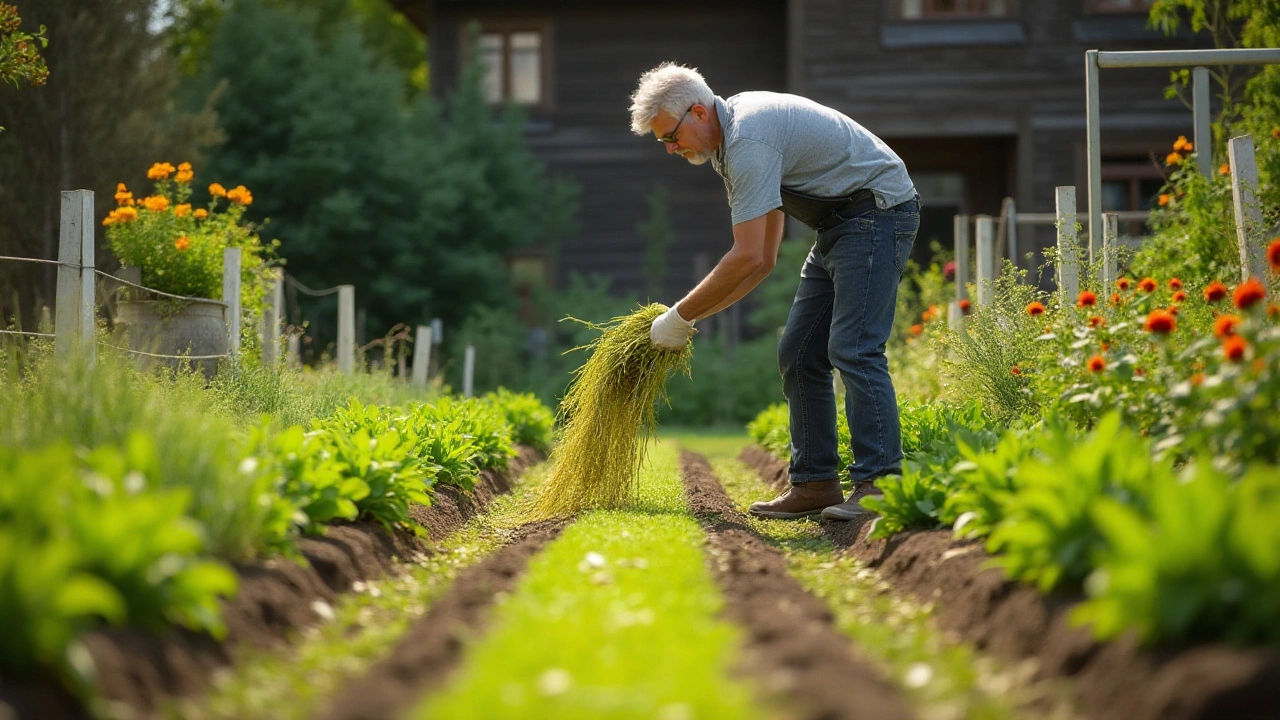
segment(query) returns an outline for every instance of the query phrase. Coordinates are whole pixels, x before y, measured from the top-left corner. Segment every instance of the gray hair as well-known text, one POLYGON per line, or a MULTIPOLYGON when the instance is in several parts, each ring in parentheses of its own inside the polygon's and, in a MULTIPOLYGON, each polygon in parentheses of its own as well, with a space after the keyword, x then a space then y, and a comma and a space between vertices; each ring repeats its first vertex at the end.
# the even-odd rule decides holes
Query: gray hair
POLYGON ((631 97, 631 131, 638 135, 644 135, 652 131, 651 125, 659 112, 663 111, 674 117, 678 117, 696 103, 711 107, 714 100, 714 94, 701 74, 695 69, 668 62, 664 63, 644 73, 639 79, 637 88, 631 97))

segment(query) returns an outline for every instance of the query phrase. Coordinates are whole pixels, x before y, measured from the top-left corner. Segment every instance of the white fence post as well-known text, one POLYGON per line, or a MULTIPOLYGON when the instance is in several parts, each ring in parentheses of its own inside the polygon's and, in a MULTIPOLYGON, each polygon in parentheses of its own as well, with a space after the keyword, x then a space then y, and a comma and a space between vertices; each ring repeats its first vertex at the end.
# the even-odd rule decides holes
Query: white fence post
POLYGON ((1118 242, 1119 217, 1118 213, 1103 213, 1104 229, 1102 239, 1102 263, 1099 270, 1100 276, 1100 285, 1104 290, 1111 287, 1117 279, 1117 263, 1116 250, 1118 242))
POLYGON ((337 358, 339 371, 344 374, 351 374, 354 368, 355 316, 354 285, 339 285, 338 290, 338 323, 337 358))
POLYGON ((959 214, 953 217, 953 228, 955 263, 955 279, 956 289, 955 298, 957 302, 966 298, 969 279, 969 215, 959 214))
POLYGON ((226 320, 228 336, 228 354, 233 359, 238 357, 241 343, 241 263, 242 257, 240 248, 225 248, 223 255, 223 272, 222 299, 226 306, 226 320))
POLYGON ((1008 258, 1016 270, 1019 266, 1017 231, 1017 213, 1015 200, 1011 197, 1007 197, 1004 201, 1003 214, 1006 220, 1007 246, 1008 258))
POLYGON ((95 303, 94 200, 93 191, 75 190, 61 192, 61 206, 59 259, 55 316, 55 350, 58 356, 66 358, 75 348, 87 352, 90 364, 94 358, 95 303))
POLYGON ((1256 191, 1258 184, 1258 174, 1252 137, 1246 135, 1230 139, 1228 146, 1235 220, 1241 263, 1242 280, 1247 280, 1251 277, 1266 278, 1266 267, 1265 249, 1261 234, 1263 229, 1261 211, 1256 199, 1256 191))
POLYGON ((415 387, 424 387, 427 382, 430 359, 432 348, 432 327, 418 324, 416 331, 412 369, 412 376, 411 385, 415 387))
POLYGON ((980 306, 989 306, 994 300, 994 281, 993 277, 994 257, 994 232, 993 219, 990 215, 980 214, 975 217, 975 226, 977 257, 976 270, 977 299, 980 306))
POLYGON ((1211 134, 1210 107, 1210 77, 1207 67, 1194 67, 1193 72, 1193 144, 1197 159, 1197 169, 1203 177, 1213 179, 1213 152, 1211 134))
POLYGON ((297 369, 301 367, 300 352, 300 337, 296 332, 292 332, 287 336, 286 343, 286 363, 288 367, 297 369))
POLYGON ((469 398, 473 396, 474 385, 473 383, 474 377, 475 349, 473 345, 467 345, 465 350, 464 361, 463 390, 463 394, 465 398, 469 398))
POLYGON ((283 305, 283 279, 281 270, 274 270, 272 274, 270 288, 267 298, 267 304, 264 311, 262 337, 262 356, 263 364, 269 367, 275 366, 280 361, 281 339, 281 320, 283 305))
POLYGON ((1072 307, 1078 294, 1078 250, 1076 196, 1074 186, 1058 186, 1055 190, 1058 259, 1056 275, 1061 305, 1065 308, 1072 307))

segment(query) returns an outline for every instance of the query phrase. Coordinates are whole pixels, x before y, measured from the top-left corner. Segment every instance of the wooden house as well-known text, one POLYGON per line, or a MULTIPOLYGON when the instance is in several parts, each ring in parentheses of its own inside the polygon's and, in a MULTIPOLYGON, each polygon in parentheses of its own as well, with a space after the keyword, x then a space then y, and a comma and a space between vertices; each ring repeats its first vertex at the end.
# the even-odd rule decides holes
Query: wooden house
MULTIPOLYGON (((428 35, 431 88, 440 94, 455 84, 472 48, 471 23, 479 27, 480 54, 489 59, 488 89, 494 101, 511 100, 528 108, 527 143, 551 169, 576 179, 582 187, 577 237, 563 239, 558 267, 545 270, 561 280, 572 271, 610 276, 616 290, 644 295, 644 243, 637 228, 649 216, 647 198, 659 184, 666 187, 673 238, 660 302, 669 302, 683 294, 732 243, 725 189, 715 171, 668 156, 652 138, 629 133, 629 98, 639 74, 667 59, 697 67, 721 97, 752 89, 793 92, 838 109, 881 136, 904 159, 925 205, 916 256, 927 257, 930 239, 950 244, 955 212, 999 214, 1002 198, 1013 197, 1022 212, 1052 212, 1055 185, 1077 185, 1085 212, 1085 51, 1189 47, 1188 37, 1169 39, 1145 26, 1149 0, 703 0, 671 4, 622 0, 388 0, 428 35)), ((1182 103, 1164 99, 1167 69, 1105 70, 1101 102, 1106 210, 1146 208, 1162 182, 1159 163, 1179 134, 1192 136, 1192 115, 1182 103)), ((1052 241, 1052 229, 1019 233, 1041 247, 1052 241)), ((524 258, 525 269, 541 272, 538 258, 524 258)))

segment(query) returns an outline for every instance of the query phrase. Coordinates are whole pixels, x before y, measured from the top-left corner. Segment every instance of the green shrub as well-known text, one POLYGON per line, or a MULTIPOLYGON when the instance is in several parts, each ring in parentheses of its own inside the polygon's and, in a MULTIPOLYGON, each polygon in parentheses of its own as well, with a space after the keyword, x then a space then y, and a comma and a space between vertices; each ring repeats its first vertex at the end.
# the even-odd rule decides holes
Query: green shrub
POLYGON ((555 419, 553 412, 532 393, 516 393, 500 386, 496 391, 486 395, 484 400, 502 414, 511 429, 512 442, 531 447, 544 453, 549 451, 554 439, 555 419))

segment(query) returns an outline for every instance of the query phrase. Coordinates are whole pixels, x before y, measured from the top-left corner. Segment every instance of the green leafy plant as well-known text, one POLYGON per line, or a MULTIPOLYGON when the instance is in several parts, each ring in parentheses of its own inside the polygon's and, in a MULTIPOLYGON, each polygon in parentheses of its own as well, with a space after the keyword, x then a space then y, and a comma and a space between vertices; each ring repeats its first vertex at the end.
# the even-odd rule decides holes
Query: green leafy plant
POLYGON ((544 453, 548 452, 554 439, 555 423, 555 414, 532 393, 516 393, 501 387, 495 391, 486 395, 484 400, 502 414, 511 429, 511 439, 515 443, 531 447, 544 453))

